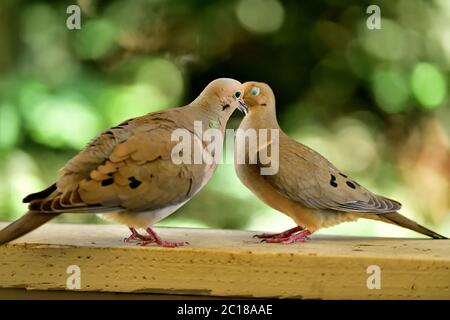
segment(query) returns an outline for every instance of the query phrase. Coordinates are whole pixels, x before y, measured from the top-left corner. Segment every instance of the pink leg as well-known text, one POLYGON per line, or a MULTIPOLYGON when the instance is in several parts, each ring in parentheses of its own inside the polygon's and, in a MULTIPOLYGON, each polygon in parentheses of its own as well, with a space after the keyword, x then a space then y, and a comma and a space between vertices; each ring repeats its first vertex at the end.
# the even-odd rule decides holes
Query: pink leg
POLYGON ((145 230, 148 232, 149 236, 144 238, 139 244, 143 246, 144 246, 150 243, 157 243, 159 246, 171 248, 182 246, 185 244, 182 242, 171 242, 163 240, 162 240, 152 228, 149 227, 145 230))
POLYGON ((146 240, 146 237, 138 233, 138 232, 135 228, 131 227, 129 227, 131 234, 128 238, 124 238, 123 242, 129 242, 133 240, 146 240))
POLYGON ((309 239, 308 236, 312 234, 309 230, 304 230, 295 234, 282 238, 278 238, 265 240, 265 242, 270 243, 278 243, 289 244, 297 242, 304 242, 309 239))
POLYGON ((259 239, 284 238, 289 236, 296 232, 304 230, 302 227, 298 226, 295 227, 280 233, 271 234, 267 233, 259 234, 254 235, 253 237, 259 238, 259 239))

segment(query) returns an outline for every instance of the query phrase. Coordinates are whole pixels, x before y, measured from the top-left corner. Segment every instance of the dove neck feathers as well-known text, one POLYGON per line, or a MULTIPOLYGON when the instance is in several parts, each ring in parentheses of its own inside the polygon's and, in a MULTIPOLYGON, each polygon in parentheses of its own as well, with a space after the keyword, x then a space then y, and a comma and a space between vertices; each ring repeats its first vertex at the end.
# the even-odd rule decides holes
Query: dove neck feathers
MULTIPOLYGON (((253 110, 251 108, 249 113, 243 120, 240 126, 242 128, 249 129, 247 128, 262 129, 280 129, 275 112, 275 110, 253 110)), ((259 106, 253 108, 267 108, 264 106, 259 106)))
POLYGON ((192 102, 189 106, 194 109, 196 114, 198 114, 198 120, 202 120, 208 122, 220 123, 220 128, 224 129, 226 123, 229 118, 234 110, 230 110, 233 108, 227 108, 224 110, 225 103, 218 97, 204 97, 200 96, 192 102))

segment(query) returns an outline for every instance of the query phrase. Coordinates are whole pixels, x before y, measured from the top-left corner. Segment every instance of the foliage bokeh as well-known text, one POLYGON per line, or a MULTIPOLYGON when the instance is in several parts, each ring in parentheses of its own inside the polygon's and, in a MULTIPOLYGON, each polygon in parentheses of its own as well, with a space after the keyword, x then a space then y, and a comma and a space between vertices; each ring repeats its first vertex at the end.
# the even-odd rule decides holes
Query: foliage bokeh
MULTIPOLYGON (((445 0, 358 1, 322 0, 307 2, 271 0, 203 1, 160 0, 112 1, 78 0, 82 11, 81 30, 66 29, 68 1, 25 1, 3 0, 0 8, 0 219, 11 220, 27 210, 21 200, 26 194, 43 188, 57 179, 57 170, 100 131, 131 117, 184 104, 192 100, 208 82, 217 77, 232 77, 242 81, 255 80, 269 83, 277 95, 277 111, 281 126, 292 137, 317 150, 358 181, 374 191, 401 201, 404 205, 401 212, 447 235, 450 228, 450 107, 449 88, 450 56, 450 2, 445 0), (382 30, 368 30, 366 9, 372 3, 381 7, 382 30)), ((158 225, 248 229, 257 230, 280 230, 292 226, 292 221, 258 201, 236 178, 232 164, 223 164, 206 188, 189 203, 158 225)), ((392 226, 368 221, 345 224, 323 231, 327 233, 362 235, 402 236, 415 234, 392 226)), ((59 222, 104 223, 95 216, 73 214, 59 217, 59 222)), ((241 115, 232 117, 229 127, 237 128, 241 115)))

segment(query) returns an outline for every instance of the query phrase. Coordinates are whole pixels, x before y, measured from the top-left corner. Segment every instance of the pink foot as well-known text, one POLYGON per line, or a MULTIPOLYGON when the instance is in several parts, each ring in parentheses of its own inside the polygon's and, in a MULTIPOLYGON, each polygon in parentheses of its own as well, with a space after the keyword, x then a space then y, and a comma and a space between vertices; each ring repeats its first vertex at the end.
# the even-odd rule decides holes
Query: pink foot
POLYGON ((285 238, 299 231, 305 230, 301 227, 299 226, 295 226, 297 227, 292 228, 280 233, 270 234, 269 233, 257 234, 252 237, 255 237, 261 239, 285 238))
POLYGON ((277 238, 265 240, 264 241, 268 243, 278 243, 289 244, 297 242, 304 242, 310 238, 308 236, 312 234, 309 230, 304 230, 295 234, 282 238, 277 238))
POLYGON ((162 240, 153 229, 149 227, 145 230, 147 231, 149 235, 143 239, 138 244, 142 246, 146 246, 147 244, 154 243, 158 244, 158 245, 163 247, 172 248, 180 246, 182 246, 186 243, 180 242, 173 242, 162 240))
POLYGON ((131 231, 131 235, 128 237, 123 239, 124 242, 130 242, 134 240, 145 240, 146 238, 146 237, 138 233, 138 232, 135 228, 131 227, 129 227, 130 231, 131 231))

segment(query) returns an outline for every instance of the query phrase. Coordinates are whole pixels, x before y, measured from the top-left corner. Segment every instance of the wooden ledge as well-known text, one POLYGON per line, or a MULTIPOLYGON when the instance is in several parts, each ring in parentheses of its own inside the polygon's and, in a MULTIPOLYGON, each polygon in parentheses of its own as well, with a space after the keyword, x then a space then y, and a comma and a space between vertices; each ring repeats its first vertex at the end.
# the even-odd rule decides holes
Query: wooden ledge
MULTIPOLYGON (((81 288, 77 291, 166 294, 242 297, 271 297, 317 299, 450 299, 450 240, 398 239, 325 236, 314 236, 312 241, 292 245, 264 244, 253 238, 253 232, 228 230, 161 228, 156 229, 164 239, 189 242, 189 246, 173 249, 169 249, 152 246, 142 247, 121 240, 128 235, 128 230, 121 226, 49 224, 14 242, 0 247, 0 288, 24 288, 30 290, 66 290, 67 269, 70 265, 79 266, 81 274, 81 288), (380 266, 381 274, 381 289, 368 289, 367 282, 371 274, 366 271, 370 265, 380 266)), ((4 227, 6 223, 0 223, 0 228, 4 227)))

